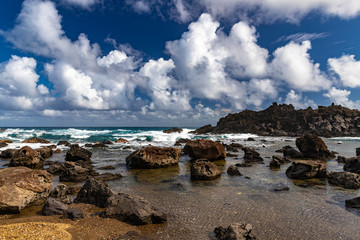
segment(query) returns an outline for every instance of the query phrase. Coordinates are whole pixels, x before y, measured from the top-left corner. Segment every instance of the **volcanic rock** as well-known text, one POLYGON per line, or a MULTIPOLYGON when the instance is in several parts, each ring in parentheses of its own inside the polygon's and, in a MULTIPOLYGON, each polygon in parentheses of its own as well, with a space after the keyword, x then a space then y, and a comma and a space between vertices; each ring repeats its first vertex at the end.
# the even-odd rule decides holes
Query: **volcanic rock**
POLYGON ((40 153, 40 154, 44 159, 47 158, 51 157, 53 155, 53 151, 51 147, 43 147, 35 149, 36 151, 40 153))
POLYGON ((175 133, 179 133, 183 132, 183 129, 176 127, 174 127, 170 129, 163 130, 163 133, 168 133, 166 134, 175 133))
POLYGON ((90 151, 80 147, 79 146, 78 144, 73 144, 75 145, 71 145, 70 150, 66 153, 65 160, 68 161, 77 161, 79 160, 90 161, 91 155, 92 157, 92 152, 90 152, 90 151))
POLYGON ((360 208, 360 197, 357 197, 352 199, 346 200, 345 199, 345 203, 346 207, 351 208, 360 208))
POLYGON ((292 164, 286 171, 287 178, 288 177, 294 179, 302 179, 319 178, 323 178, 327 177, 327 171, 325 163, 321 161, 305 160, 297 160, 292 163, 292 164))
POLYGON ((319 106, 318 109, 309 108, 300 110, 295 110, 294 106, 290 105, 273 103, 268 109, 256 112, 249 110, 245 110, 241 112, 233 114, 229 114, 225 117, 220 119, 214 128, 207 124, 207 128, 200 128, 194 132, 200 134, 210 133, 214 134, 237 133, 248 133, 266 136, 301 136, 311 133, 318 136, 327 137, 352 136, 360 136, 360 111, 346 108, 339 105, 332 105, 328 107, 319 106))
POLYGON ((20 151, 17 149, 7 149, 3 151, 2 151, 0 155, 0 158, 8 158, 6 159, 12 158, 17 151, 20 151))
POLYGON ((128 143, 129 141, 125 139, 121 138, 118 139, 114 142, 119 143, 128 143))
POLYGON ((135 151, 129 155, 126 159, 126 164, 132 168, 146 169, 147 168, 158 168, 178 164, 179 159, 181 150, 176 148, 162 147, 148 146, 135 151))
POLYGON ((34 137, 27 139, 22 142, 23 143, 38 143, 47 144, 51 143, 51 142, 47 140, 34 137))
POLYGON ((61 202, 57 200, 50 198, 46 201, 46 202, 42 209, 42 214, 45 216, 59 215, 63 215, 63 214, 69 207, 61 202))
POLYGON ((13 167, 11 168, 0 169, 0 213, 4 214, 15 213, 19 213, 25 208, 29 206, 36 205, 44 203, 49 195, 52 188, 52 178, 51 174, 43 170, 34 170, 24 167, 13 167))
POLYGON ((227 174, 233 176, 240 176, 242 175, 238 169, 238 168, 232 165, 230 165, 227 170, 227 174))
POLYGON ((194 131, 189 132, 192 133, 194 133, 199 135, 204 134, 210 133, 214 130, 214 126, 213 128, 210 124, 208 125, 206 125, 199 128, 194 131))
POLYGON ((252 227, 250 224, 242 223, 234 223, 232 224, 226 228, 221 227, 216 227, 214 230, 215 235, 218 240, 254 240, 257 238, 253 235, 252 231, 252 227))
POLYGON ((197 139, 199 140, 188 141, 185 146, 184 148, 184 152, 189 155, 192 159, 200 159, 205 158, 211 161, 225 159, 226 155, 225 149, 223 145, 220 143, 205 139, 197 139))
POLYGON ((351 160, 347 162, 346 162, 343 168, 346 171, 354 173, 360 174, 360 159, 356 158, 351 160))
POLYGON ((218 167, 214 164, 206 159, 199 159, 194 162, 191 167, 191 179, 198 180, 211 180, 220 177, 221 173, 218 167))
POLYGON ((245 154, 244 155, 244 162, 247 163, 263 163, 263 159, 258 152, 253 149, 254 148, 244 147, 243 150, 245 154))
POLYGON ((296 139, 296 145, 305 158, 318 159, 327 160, 335 158, 335 155, 330 151, 328 149, 323 140, 315 135, 311 134, 310 134, 303 136, 296 139))
POLYGON ((63 165, 63 169, 60 170, 60 173, 59 180, 63 182, 80 182, 85 180, 90 176, 98 175, 93 169, 91 165, 81 164, 81 162, 74 162, 68 161, 63 165))
POLYGON ((270 162, 270 167, 273 168, 280 168, 280 167, 282 164, 290 162, 290 160, 288 160, 285 156, 284 158, 280 156, 276 155, 274 155, 273 157, 272 155, 272 160, 270 162))
POLYGON ((340 186, 345 188, 352 189, 356 189, 360 188, 360 177, 358 174, 349 172, 330 172, 328 178, 329 183, 340 186))
POLYGON ((57 145, 64 145, 69 147, 72 145, 67 141, 59 141, 57 145))
POLYGON ((283 146, 283 156, 286 157, 292 158, 295 159, 303 159, 304 157, 303 153, 300 152, 293 148, 294 147, 289 146, 285 146, 284 148, 283 146))
POLYGON ((50 194, 51 197, 57 198, 61 198, 65 197, 67 192, 68 188, 65 184, 57 184, 59 185, 55 187, 50 194))
POLYGON ((9 166, 11 167, 24 166, 33 169, 41 169, 43 168, 44 160, 41 155, 40 153, 35 150, 34 151, 31 147, 25 146, 20 149, 20 150, 15 152, 10 162, 9 166))

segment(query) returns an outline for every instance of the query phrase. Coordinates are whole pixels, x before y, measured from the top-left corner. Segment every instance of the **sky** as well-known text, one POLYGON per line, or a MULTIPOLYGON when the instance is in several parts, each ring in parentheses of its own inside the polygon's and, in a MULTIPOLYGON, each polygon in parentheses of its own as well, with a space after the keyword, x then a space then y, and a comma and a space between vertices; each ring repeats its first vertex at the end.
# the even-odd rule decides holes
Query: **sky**
POLYGON ((198 127, 209 123, 214 125, 222 117, 245 109, 258 110, 266 109, 273 102, 292 104, 297 109, 338 104, 354 109, 360 109, 360 0, 354 0, 125 0, 1 0, 0 5, 0 127, 39 126, 167 126, 198 127))

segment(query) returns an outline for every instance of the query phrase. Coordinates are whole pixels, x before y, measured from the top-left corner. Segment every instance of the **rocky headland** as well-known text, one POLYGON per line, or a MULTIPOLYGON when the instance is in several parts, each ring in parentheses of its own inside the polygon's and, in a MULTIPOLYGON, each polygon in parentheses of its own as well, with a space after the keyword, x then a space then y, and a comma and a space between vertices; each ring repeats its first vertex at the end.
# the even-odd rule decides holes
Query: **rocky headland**
POLYGON ((207 125, 195 130, 195 134, 216 134, 239 133, 249 133, 264 136, 301 136, 311 133, 321 137, 360 136, 360 110, 352 110, 342 106, 333 104, 327 107, 319 106, 317 110, 310 107, 306 109, 297 110, 291 105, 273 103, 270 107, 264 110, 260 111, 245 110, 238 113, 230 114, 220 119, 215 127, 207 125))

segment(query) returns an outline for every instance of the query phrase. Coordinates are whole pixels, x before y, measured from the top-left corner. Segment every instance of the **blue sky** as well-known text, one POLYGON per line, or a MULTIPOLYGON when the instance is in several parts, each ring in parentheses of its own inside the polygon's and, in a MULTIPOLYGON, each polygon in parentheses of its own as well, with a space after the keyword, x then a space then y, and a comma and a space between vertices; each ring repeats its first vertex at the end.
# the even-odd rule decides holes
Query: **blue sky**
POLYGON ((296 0, 292 1, 274 0, 94 0, 3 0, 0 5, 0 126, 199 126, 209 123, 215 124, 218 119, 229 113, 249 109, 259 110, 267 107, 273 102, 292 104, 297 108, 314 107, 335 103, 354 109, 360 109, 359 91, 360 83, 360 31, 360 0, 333 1, 327 0, 296 0))

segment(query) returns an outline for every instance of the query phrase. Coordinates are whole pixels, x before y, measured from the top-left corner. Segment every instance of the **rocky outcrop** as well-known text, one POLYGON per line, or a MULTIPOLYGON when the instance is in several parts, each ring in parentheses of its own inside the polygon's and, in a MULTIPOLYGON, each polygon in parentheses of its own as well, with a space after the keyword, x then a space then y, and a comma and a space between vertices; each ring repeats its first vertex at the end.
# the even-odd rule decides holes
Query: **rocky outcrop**
POLYGON ((213 132, 214 129, 215 128, 210 125, 206 125, 204 126, 199 128, 194 131, 189 132, 192 133, 194 133, 199 135, 204 134, 210 133, 213 132))
POLYGON ((106 218, 113 218, 130 224, 135 225, 156 224, 165 222, 167 219, 166 215, 151 205, 148 201, 141 197, 127 194, 123 193, 119 193, 119 194, 111 196, 107 201, 107 207, 104 212, 101 213, 100 216, 106 218))
POLYGON ((252 231, 252 227, 250 224, 242 223, 234 223, 232 224, 226 228, 220 226, 215 228, 214 232, 218 240, 255 240, 256 238, 253 233, 252 231))
POLYGON ((356 158, 355 158, 345 163, 344 168, 343 166, 344 171, 346 171, 354 173, 360 174, 360 159, 356 158))
POLYGON ((179 159, 181 151, 180 149, 167 147, 160 147, 151 146, 147 147, 144 147, 131 153, 126 159, 126 164, 132 168, 144 169, 151 168, 159 168, 168 166, 178 164, 179 159))
POLYGON ((204 139, 197 139, 199 140, 188 141, 185 146, 183 150, 187 154, 193 159, 200 159, 204 158, 209 160, 212 161, 216 160, 225 159, 226 155, 225 149, 223 145, 219 142, 215 142, 210 140, 204 139))
POLYGON ((44 164, 44 159, 38 151, 32 149, 31 147, 25 146, 20 149, 20 150, 15 152, 9 164, 10 167, 24 166, 33 169, 42 169, 44 164))
POLYGON ((34 137, 27 139, 22 142, 23 143, 38 143, 47 144, 51 143, 51 142, 47 140, 34 137))
POLYGON ((292 163, 292 164, 286 171, 287 178, 288 177, 294 179, 302 179, 319 178, 323 178, 327 177, 327 171, 325 163, 321 161, 305 160, 297 160, 292 163))
POLYGON ((349 172, 330 172, 328 178, 329 183, 346 188, 351 189, 356 189, 360 188, 360 177, 358 174, 349 172))
POLYGON ((252 148, 246 147, 243 148, 244 154, 244 162, 247 163, 262 163, 264 162, 263 159, 257 151, 252 148))
POLYGON ((41 204, 45 202, 50 193, 52 186, 52 175, 47 172, 43 170, 34 170, 24 167, 14 167, 10 168, 0 169, 0 213, 4 214, 15 213, 19 213, 25 208, 29 206, 41 204))
POLYGON ((183 132, 183 129, 176 127, 174 127, 170 129, 163 130, 163 133, 168 133, 166 134, 175 133, 179 133, 183 132))
POLYGON ((191 172, 191 179, 196 180, 211 180, 217 178, 221 176, 221 172, 217 166, 208 160, 206 159, 198 159, 200 160, 196 160, 192 165, 190 170, 191 172))
POLYGON ((66 153, 65 160, 68 161, 77 161, 79 160, 90 161, 91 155, 92 157, 92 152, 81 147, 80 148, 78 144, 73 144, 75 145, 71 145, 70 150, 66 153))
POLYGON ((215 134, 234 133, 249 133, 266 136, 301 136, 311 133, 318 136, 327 137, 350 136, 360 136, 360 111, 346 108, 339 105, 332 105, 328 107, 319 106, 318 109, 306 108, 308 109, 297 110, 291 105, 272 103, 273 105, 262 111, 257 111, 245 110, 241 112, 227 115, 226 117, 220 119, 214 128, 208 125, 195 131, 197 134, 211 133, 215 134))
POLYGON ((300 151, 304 156, 306 158, 316 159, 327 160, 335 158, 335 155, 330 151, 328 149, 323 140, 315 135, 311 134, 307 134, 296 139, 296 145, 300 151))

